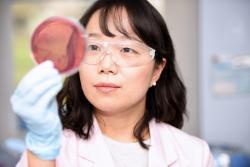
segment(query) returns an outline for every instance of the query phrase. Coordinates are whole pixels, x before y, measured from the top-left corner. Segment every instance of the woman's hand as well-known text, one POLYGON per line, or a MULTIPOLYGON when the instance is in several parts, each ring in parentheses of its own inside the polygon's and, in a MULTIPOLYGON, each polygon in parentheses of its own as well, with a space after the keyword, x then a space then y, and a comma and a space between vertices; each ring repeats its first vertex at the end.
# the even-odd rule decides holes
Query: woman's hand
POLYGON ((59 153, 61 144, 62 126, 58 114, 58 110, 56 98, 57 93, 61 90, 62 86, 62 78, 57 70, 53 67, 53 63, 50 61, 46 61, 32 69, 22 80, 15 91, 11 98, 11 103, 14 111, 25 123, 27 127, 28 131, 26 138, 26 143, 28 150, 32 152, 36 156, 40 159, 45 160, 52 160, 56 158, 59 153))

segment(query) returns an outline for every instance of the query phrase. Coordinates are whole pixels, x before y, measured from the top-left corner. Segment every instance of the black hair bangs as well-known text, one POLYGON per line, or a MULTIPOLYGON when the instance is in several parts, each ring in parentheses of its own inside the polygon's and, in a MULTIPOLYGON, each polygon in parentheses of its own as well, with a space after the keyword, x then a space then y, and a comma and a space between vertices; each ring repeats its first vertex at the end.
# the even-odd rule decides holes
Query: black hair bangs
MULTIPOLYGON (((99 26, 103 34, 107 35, 106 36, 113 37, 116 35, 112 33, 109 28, 109 21, 111 20, 115 27, 118 32, 119 32, 128 38, 131 38, 128 31, 125 27, 123 19, 124 19, 124 6, 119 5, 115 5, 111 7, 107 7, 99 9, 100 11, 100 16, 102 16, 103 17, 99 17, 99 26)), ((131 23, 129 20, 130 25, 131 27, 131 23)), ((128 17, 127 15, 126 17, 128 17)))

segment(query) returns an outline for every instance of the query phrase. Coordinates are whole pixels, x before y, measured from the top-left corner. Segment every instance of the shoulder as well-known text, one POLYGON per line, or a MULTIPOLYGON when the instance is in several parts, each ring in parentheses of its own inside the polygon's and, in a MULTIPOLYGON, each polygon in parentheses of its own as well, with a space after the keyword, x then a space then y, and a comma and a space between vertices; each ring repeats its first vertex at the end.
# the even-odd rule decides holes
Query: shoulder
POLYGON ((162 140, 162 142, 164 146, 164 141, 167 142, 167 141, 172 145, 179 156, 184 157, 190 161, 197 161, 199 158, 204 166, 213 166, 213 158, 208 145, 207 142, 197 137, 191 135, 166 123, 155 123, 157 129, 162 140))
POLYGON ((64 129, 63 132, 63 138, 70 139, 76 139, 77 137, 75 132, 69 129, 64 129))
POLYGON ((66 130, 63 130, 62 139, 62 146, 63 150, 69 150, 67 151, 74 149, 76 149, 77 145, 77 143, 78 143, 80 139, 74 131, 68 129, 64 129, 66 130))
POLYGON ((69 166, 76 166, 76 160, 78 147, 78 143, 80 139, 76 134, 76 133, 71 130, 67 129, 64 129, 62 133, 62 143, 59 155, 56 160, 56 166, 60 166, 64 167, 69 166))
POLYGON ((188 147, 195 148, 192 146, 196 146, 201 147, 205 145, 207 145, 207 143, 203 140, 195 136, 189 134, 171 125, 164 123, 156 123, 159 128, 159 131, 162 137, 170 137, 165 134, 171 135, 172 138, 175 142, 177 144, 184 147, 188 147))

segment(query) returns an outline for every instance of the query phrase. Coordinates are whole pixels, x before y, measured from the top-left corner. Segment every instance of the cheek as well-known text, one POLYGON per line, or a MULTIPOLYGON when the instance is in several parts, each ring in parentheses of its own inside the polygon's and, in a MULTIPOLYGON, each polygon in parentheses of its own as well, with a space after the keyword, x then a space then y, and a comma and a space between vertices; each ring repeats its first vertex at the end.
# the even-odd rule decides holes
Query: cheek
POLYGON ((82 89, 86 97, 88 98, 89 95, 91 95, 91 88, 93 84, 92 82, 95 80, 94 75, 89 75, 93 73, 93 70, 90 70, 92 69, 84 65, 81 65, 79 71, 80 78, 81 84, 82 89))
POLYGON ((126 78, 124 83, 127 94, 129 94, 128 98, 133 97, 135 98, 135 100, 139 98, 143 98, 147 92, 148 89, 150 85, 152 76, 152 72, 150 69, 152 68, 142 68, 138 69, 129 71, 126 72, 126 78))

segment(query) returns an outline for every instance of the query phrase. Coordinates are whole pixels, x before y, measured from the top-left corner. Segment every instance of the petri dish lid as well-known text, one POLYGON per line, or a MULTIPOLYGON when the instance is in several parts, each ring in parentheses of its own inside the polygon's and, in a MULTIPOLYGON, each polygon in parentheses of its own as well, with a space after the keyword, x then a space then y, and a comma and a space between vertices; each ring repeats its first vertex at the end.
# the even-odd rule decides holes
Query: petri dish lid
POLYGON ((39 64, 47 60, 51 60, 54 64, 55 68, 62 74, 71 75, 77 71, 82 61, 85 54, 86 46, 86 32, 81 24, 73 19, 65 17, 54 16, 47 19, 42 22, 38 25, 34 31, 31 40, 32 59, 38 64, 39 64))

